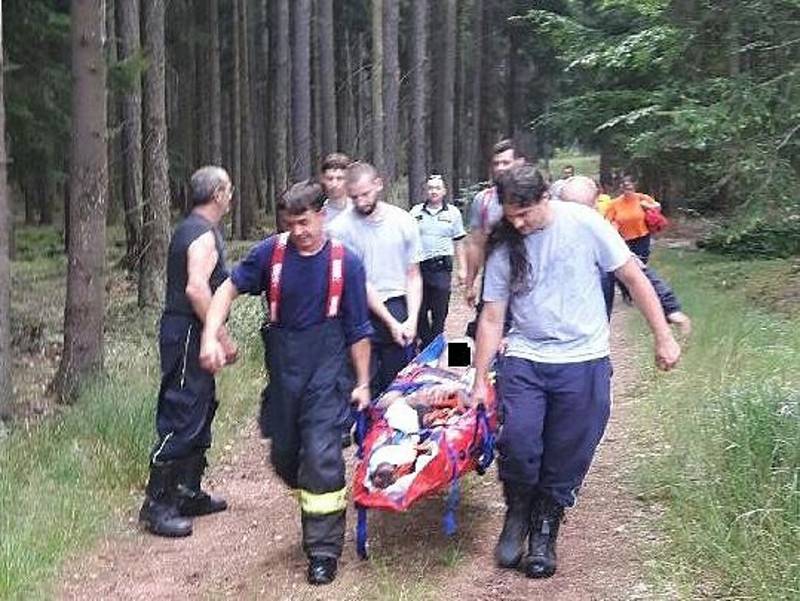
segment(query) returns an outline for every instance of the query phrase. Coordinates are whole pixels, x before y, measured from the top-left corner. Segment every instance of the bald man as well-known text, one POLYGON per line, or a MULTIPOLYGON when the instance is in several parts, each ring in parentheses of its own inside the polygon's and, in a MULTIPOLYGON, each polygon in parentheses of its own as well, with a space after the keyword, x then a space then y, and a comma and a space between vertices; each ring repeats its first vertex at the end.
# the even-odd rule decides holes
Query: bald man
MULTIPOLYGON (((234 188, 227 172, 219 166, 205 166, 195 171, 190 180, 193 211, 175 228, 168 251, 166 296, 159 337, 161 380, 156 413, 157 442, 150 456, 150 472, 145 499, 140 511, 140 521, 146 530, 159 536, 172 537, 189 536, 192 531, 191 518, 225 510, 228 506, 225 500, 208 494, 199 487, 206 464, 205 454, 212 441, 211 428, 217 405, 214 375, 202 368, 199 362, 200 338, 213 292, 226 279, 225 248, 219 225, 230 207, 234 188)), ((227 363, 236 361, 236 348, 224 327, 217 333, 227 363)))
MULTIPOLYGON (((656 292, 668 322, 677 325, 685 336, 691 332, 691 320, 686 314, 682 312, 680 303, 669 285, 657 275, 655 271, 639 262, 640 266, 656 292)), ((567 202, 574 202, 595 209, 599 190, 593 180, 584 176, 574 176, 567 179, 560 191, 560 200, 567 202)), ((608 316, 610 320, 613 304, 615 279, 613 273, 608 273, 603 276, 603 288, 608 316)))

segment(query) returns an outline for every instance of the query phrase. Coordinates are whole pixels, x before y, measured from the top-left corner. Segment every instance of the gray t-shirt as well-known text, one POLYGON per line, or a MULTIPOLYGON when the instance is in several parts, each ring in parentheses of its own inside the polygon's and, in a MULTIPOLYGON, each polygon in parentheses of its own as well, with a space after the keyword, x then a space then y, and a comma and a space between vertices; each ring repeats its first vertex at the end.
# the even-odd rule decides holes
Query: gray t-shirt
POLYGON ((424 203, 413 205, 409 212, 416 222, 420 232, 422 247, 422 259, 425 260, 437 257, 454 255, 454 240, 459 240, 465 236, 462 216, 458 208, 450 204, 443 205, 436 209, 429 207, 424 203))
POLYGON ((348 197, 343 208, 339 208, 334 205, 329 199, 326 201, 324 206, 326 211, 325 220, 326 227, 337 217, 341 214, 347 210, 352 206, 352 200, 348 197))
POLYGON ((575 203, 551 201, 553 220, 546 228, 524 237, 531 270, 529 291, 519 295, 510 295, 510 266, 507 246, 501 246, 492 253, 487 262, 483 301, 508 301, 513 323, 508 338, 507 355, 544 363, 575 363, 604 357, 609 354, 609 329, 601 283, 601 273, 617 270, 631 257, 631 252, 613 227, 594 210, 575 203))
POLYGON ((477 230, 487 235, 493 226, 503 217, 503 211, 502 206, 499 202, 495 186, 476 193, 470 208, 470 230, 473 231, 477 230))
POLYGON ((407 271, 410 265, 421 261, 421 242, 416 222, 405 210, 387 203, 380 203, 378 210, 382 213, 380 219, 376 220, 362 216, 351 208, 341 214, 327 226, 329 234, 345 243, 364 263, 368 282, 373 286, 382 300, 405 295, 407 271))

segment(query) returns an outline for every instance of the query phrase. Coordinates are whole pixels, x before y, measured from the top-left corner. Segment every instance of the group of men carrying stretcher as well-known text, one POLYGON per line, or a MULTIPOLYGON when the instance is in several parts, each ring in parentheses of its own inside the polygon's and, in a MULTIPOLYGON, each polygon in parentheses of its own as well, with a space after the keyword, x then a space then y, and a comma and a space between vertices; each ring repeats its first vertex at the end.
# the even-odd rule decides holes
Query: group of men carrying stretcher
MULTIPOLYGON (((591 179, 572 176, 560 190, 561 201, 550 200, 544 177, 506 140, 493 147, 492 187, 475 197, 467 240, 458 208, 447 202, 443 179, 433 175, 428 182, 428 199, 407 212, 382 200, 383 182, 373 166, 336 154, 324 160, 319 179, 295 183, 278 201, 279 232, 258 243, 229 274, 225 269, 224 245, 219 226, 232 201, 233 185, 222 167, 202 167, 191 177, 192 213, 175 229, 169 250, 166 300, 159 337, 162 375, 156 418, 158 439, 150 458, 150 476, 139 520, 151 533, 171 537, 191 535, 191 518, 227 509, 226 502, 205 492, 200 486, 216 405, 214 374, 237 359, 237 349, 224 324, 234 301, 240 294, 267 295, 270 321, 265 333, 272 465, 286 485, 297 491, 302 517, 302 540, 311 584, 332 583, 343 546, 347 503, 342 435, 348 435, 349 405, 364 409, 388 387, 413 355, 416 344, 430 342, 444 327, 454 266, 471 302, 480 293, 473 384, 465 403, 478 404, 486 399, 490 367, 502 346, 496 375, 503 422, 496 447, 507 512, 494 556, 501 567, 520 568, 530 577, 549 577, 556 569, 555 544, 564 509, 573 505, 608 420, 610 405, 609 325, 600 275, 610 273, 625 286, 653 332, 657 366, 668 371, 681 356, 653 287, 617 231, 591 207, 598 192, 591 179)), ((374 486, 389 487, 398 476, 390 462, 373 476, 374 486)))

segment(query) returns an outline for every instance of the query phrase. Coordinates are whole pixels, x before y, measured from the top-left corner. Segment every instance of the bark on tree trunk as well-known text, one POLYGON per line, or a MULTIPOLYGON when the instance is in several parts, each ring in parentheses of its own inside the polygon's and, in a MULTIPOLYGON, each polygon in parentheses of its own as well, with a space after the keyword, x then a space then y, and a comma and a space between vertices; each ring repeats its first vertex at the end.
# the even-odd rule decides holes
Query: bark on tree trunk
MULTIPOLYGON (((122 194, 126 240, 126 255, 123 261, 127 269, 134 271, 138 268, 142 226, 142 151, 141 78, 137 76, 130 81, 130 86, 120 94, 119 102, 121 119, 121 135, 120 139, 122 180, 122 194)), ((141 49, 140 36, 139 0, 119 2, 115 15, 116 19, 118 46, 118 57, 121 62, 137 61, 141 49)))
POLYGON ((371 72, 372 84, 372 149, 373 163, 380 173, 383 173, 385 166, 383 137, 384 133, 384 114, 382 86, 383 60, 383 0, 372 0, 372 68, 371 72))
POLYGON ((322 128, 322 155, 337 151, 339 147, 337 139, 337 121, 335 79, 335 61, 333 0, 318 0, 319 61, 320 69, 322 128))
POLYGON ((143 34, 143 49, 149 65, 144 74, 142 94, 143 132, 143 223, 138 302, 140 307, 161 305, 164 299, 166 262, 168 246, 170 221, 165 84, 165 49, 164 38, 165 16, 165 0, 142 0, 143 34))
POLYGON ((400 3, 392 0, 384 3, 383 44, 383 71, 384 141, 384 178, 387 183, 391 183, 396 179, 397 171, 399 138, 398 134, 399 122, 399 105, 400 75, 398 42, 399 28, 399 15, 400 3))
POLYGON ((106 38, 104 0, 71 3, 72 75, 73 79, 72 102, 72 134, 70 172, 70 236, 64 330, 64 346, 60 366, 55 380, 56 390, 62 402, 72 400, 79 386, 103 367, 103 333, 105 302, 105 279, 107 164, 106 62, 105 49, 106 38))
POLYGON ((291 170, 293 182, 311 177, 311 100, 310 77, 310 40, 311 0, 296 0, 293 4, 292 25, 293 36, 292 43, 292 114, 291 123, 293 156, 291 170))
POLYGON ((210 39, 208 61, 209 111, 211 120, 210 125, 210 162, 215 165, 221 166, 223 161, 222 156, 222 123, 221 94, 220 44, 219 33, 219 11, 218 0, 208 0, 208 25, 210 39))
POLYGON ((9 191, 7 183, 7 159, 5 137, 4 69, 5 65, 3 47, 2 16, 2 3, 0 3, 0 420, 8 415, 13 395, 13 386, 11 372, 10 303, 11 276, 10 269, 10 248, 11 218, 9 191))
POLYGON ((240 92, 242 133, 241 166, 241 183, 242 191, 240 196, 241 218, 241 233, 243 238, 247 238, 255 226, 255 217, 257 200, 255 151, 253 125, 250 100, 251 96, 250 82, 249 39, 249 23, 248 0, 239 2, 238 18, 239 22, 239 51, 242 75, 240 92))
POLYGON ((276 42, 275 61, 274 129, 275 134, 273 160, 273 171, 276 193, 281 194, 288 187, 288 144, 290 112, 290 42, 289 38, 290 20, 289 0, 277 0, 275 31, 276 42))
POLYGON ((484 37, 483 0, 474 0, 472 17, 473 47, 471 76, 472 80, 471 99, 471 109, 472 113, 470 154, 472 162, 472 170, 471 177, 475 180, 482 180, 485 176, 485 169, 484 150, 481 145, 480 137, 482 118, 482 76, 484 37))
POLYGON ((426 136, 425 117, 427 70, 426 53, 428 10, 428 0, 416 0, 412 6, 412 40, 410 74, 411 100, 411 121, 409 129, 410 136, 408 150, 409 173, 408 182, 409 205, 412 205, 424 199, 424 190, 426 174, 426 153, 425 148, 426 136))
POLYGON ((231 70, 232 74, 230 138, 232 161, 232 179, 236 187, 232 204, 232 239, 242 239, 242 196, 243 192, 242 167, 242 130, 241 99, 242 95, 241 82, 241 47, 240 40, 241 36, 239 14, 240 4, 249 0, 231 0, 232 22, 232 38, 231 42, 233 61, 231 70))
POLYGON ((446 0, 445 6, 444 41, 444 65, 440 101, 441 128, 440 145, 438 151, 441 167, 444 172, 444 177, 448 190, 453 190, 453 159, 454 125, 455 75, 456 64, 455 57, 456 29, 456 0, 446 0))

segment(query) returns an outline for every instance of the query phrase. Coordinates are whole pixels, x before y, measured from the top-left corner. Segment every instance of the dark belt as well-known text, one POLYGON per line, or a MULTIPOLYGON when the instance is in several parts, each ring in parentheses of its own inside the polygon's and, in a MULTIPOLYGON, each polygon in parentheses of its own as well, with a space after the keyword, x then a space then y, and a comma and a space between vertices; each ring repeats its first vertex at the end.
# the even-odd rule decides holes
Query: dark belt
POLYGON ((435 257, 425 260, 420 263, 421 271, 430 273, 435 272, 452 271, 453 265, 453 256, 438 256, 440 257, 435 257))

